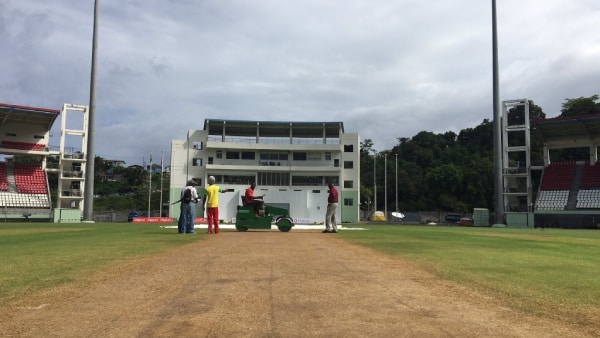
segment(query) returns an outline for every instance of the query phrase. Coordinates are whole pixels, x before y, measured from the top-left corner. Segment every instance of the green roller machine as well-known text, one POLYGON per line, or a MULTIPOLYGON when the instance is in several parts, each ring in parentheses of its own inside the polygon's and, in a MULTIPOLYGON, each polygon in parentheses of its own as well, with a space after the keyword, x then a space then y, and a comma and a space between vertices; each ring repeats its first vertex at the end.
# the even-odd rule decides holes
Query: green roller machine
POLYGON ((268 205, 264 205, 264 216, 257 217, 254 213, 253 206, 245 206, 243 195, 242 200, 243 206, 238 206, 236 217, 236 222, 235 226, 238 231, 244 232, 250 229, 271 229, 272 224, 275 223, 278 228, 281 232, 289 232, 294 225, 293 221, 289 215, 288 210, 268 205))

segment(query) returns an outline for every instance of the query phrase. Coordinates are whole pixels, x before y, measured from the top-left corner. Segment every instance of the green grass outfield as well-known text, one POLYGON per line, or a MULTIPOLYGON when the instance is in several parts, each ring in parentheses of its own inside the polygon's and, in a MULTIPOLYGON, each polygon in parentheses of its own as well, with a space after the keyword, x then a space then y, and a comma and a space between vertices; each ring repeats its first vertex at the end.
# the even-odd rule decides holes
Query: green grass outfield
POLYGON ((349 231, 341 233, 345 239, 415 263, 443 279, 451 280, 499 299, 508 307, 531 314, 564 319, 584 325, 597 325, 597 315, 600 311, 600 231, 594 230, 491 228, 432 226, 408 226, 368 225, 366 231, 349 231))
POLYGON ((132 258, 162 252, 168 249, 195 241, 202 240, 204 236, 189 236, 176 234, 177 229, 163 229, 157 224, 117 223, 65 224, 43 223, 0 223, 0 306, 17 297, 75 281, 82 281, 94 271, 111 266, 132 258))
MULTIPOLYGON (((600 313, 600 231, 552 229, 541 230, 527 229, 386 225, 362 225, 355 225, 368 231, 341 231, 335 236, 412 262, 444 279, 451 280, 500 299, 508 306, 528 313, 570 318, 584 325, 595 319, 589 317, 590 313, 600 313)), ((204 239, 206 235, 185 236, 176 234, 176 229, 163 229, 155 224, 109 223, 74 224, 27 223, 0 223, 0 306, 16 298, 67 283, 84 281, 93 272, 144 255, 156 254, 177 246, 204 239)), ((353 225, 343 225, 349 229, 353 225)))

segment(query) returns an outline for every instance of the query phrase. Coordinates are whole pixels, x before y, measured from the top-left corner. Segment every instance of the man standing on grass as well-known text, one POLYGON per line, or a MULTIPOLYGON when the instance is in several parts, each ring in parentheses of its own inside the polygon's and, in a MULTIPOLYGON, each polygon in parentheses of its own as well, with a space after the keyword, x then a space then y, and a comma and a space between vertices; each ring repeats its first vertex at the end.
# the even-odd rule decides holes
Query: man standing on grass
POLYGON ((194 225, 195 217, 195 208, 198 201, 198 196, 197 191, 195 187, 196 183, 194 180, 189 180, 187 184, 182 191, 181 196, 181 213, 180 218, 182 218, 182 225, 180 228, 180 233, 186 233, 191 234, 195 233, 194 225))
POLYGON ((326 220, 325 222, 326 228, 322 233, 337 233, 337 225, 335 217, 335 213, 338 205, 338 200, 339 198, 338 191, 332 182, 328 184, 329 190, 328 203, 327 207, 326 216, 326 220))
POLYGON ((215 184, 215 176, 208 176, 208 182, 209 186, 205 190, 204 204, 206 212, 208 227, 207 233, 219 233, 219 224, 218 201, 218 193, 231 192, 235 190, 229 189, 223 190, 219 186, 215 184))

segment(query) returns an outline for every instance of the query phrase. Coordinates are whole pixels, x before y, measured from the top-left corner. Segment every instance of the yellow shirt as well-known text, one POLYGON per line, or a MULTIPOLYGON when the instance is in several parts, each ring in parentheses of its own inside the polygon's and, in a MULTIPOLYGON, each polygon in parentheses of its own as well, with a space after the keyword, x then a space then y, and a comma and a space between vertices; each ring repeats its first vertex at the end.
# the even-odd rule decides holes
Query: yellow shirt
POLYGON ((208 196, 207 199, 206 206, 207 208, 211 208, 218 207, 218 193, 223 191, 222 190, 219 186, 218 186, 214 184, 213 185, 209 185, 205 190, 205 195, 208 196))

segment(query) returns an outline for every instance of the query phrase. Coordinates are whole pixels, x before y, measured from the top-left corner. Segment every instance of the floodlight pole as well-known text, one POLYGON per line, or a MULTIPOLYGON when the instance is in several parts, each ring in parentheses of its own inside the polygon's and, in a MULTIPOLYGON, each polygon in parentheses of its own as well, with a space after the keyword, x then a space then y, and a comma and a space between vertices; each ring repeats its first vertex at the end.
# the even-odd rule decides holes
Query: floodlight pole
POLYGON ((374 207, 373 211, 377 211, 377 192, 376 173, 376 162, 377 154, 374 150, 374 176, 373 180, 374 184, 374 207))
POLYGON ((159 217, 162 217, 163 197, 163 186, 164 166, 164 148, 161 152, 161 172, 160 181, 161 179, 160 186, 160 202, 159 213, 159 217))
POLYGON ((99 4, 99 0, 94 0, 94 11, 93 30, 92 53, 90 87, 90 93, 87 136, 86 165, 84 191, 84 201, 83 220, 86 222, 93 222, 94 175, 94 163, 95 159, 94 146, 95 105, 96 101, 95 79, 96 75, 96 66, 97 62, 96 58, 97 42, 98 8, 99 4))
POLYGON ((152 181, 152 152, 150 152, 150 156, 149 171, 148 169, 149 175, 149 181, 148 200, 148 208, 147 217, 151 217, 151 201, 152 181))
POLYGON ((494 119, 493 128, 494 133, 493 137, 494 141, 494 191, 495 199, 494 203, 495 211, 495 224, 504 224, 504 209, 503 186, 502 163, 502 144, 501 139, 502 135, 501 128, 501 119, 499 105, 499 87, 498 54, 497 23, 496 0, 492 0, 492 24, 493 46, 493 115, 494 119))
POLYGON ((387 153, 384 153, 384 213, 386 221, 388 219, 387 210, 387 153))
POLYGON ((396 212, 400 211, 398 209, 398 155, 396 152, 395 157, 395 188, 396 186, 395 193, 395 210, 396 212))

